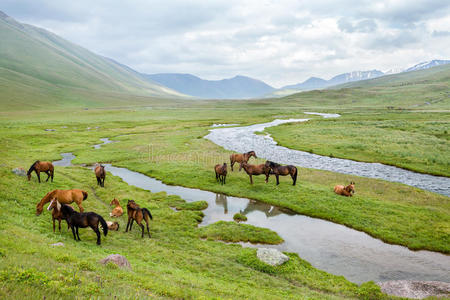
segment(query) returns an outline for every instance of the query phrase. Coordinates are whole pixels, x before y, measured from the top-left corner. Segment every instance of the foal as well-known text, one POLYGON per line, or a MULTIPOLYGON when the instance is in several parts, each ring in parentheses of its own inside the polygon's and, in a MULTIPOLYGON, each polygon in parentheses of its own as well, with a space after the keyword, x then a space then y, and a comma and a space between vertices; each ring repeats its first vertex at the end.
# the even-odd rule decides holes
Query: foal
POLYGON ((241 170, 243 167, 245 171, 249 176, 250 178, 250 183, 253 184, 252 175, 258 175, 265 174, 266 176, 265 182, 267 183, 268 181, 270 170, 265 164, 254 165, 250 165, 245 162, 242 162, 241 161, 239 170, 241 170))
POLYGON ((141 224, 142 220, 145 220, 149 238, 151 238, 149 231, 149 218, 152 219, 152 216, 149 210, 145 208, 140 208, 140 206, 136 204, 137 203, 133 200, 128 200, 127 207, 128 221, 126 229, 125 233, 126 232, 128 232, 128 226, 131 232, 132 225, 134 220, 136 220, 137 224, 142 228, 142 233, 141 237, 143 238, 144 234, 144 226, 145 225, 141 224))
POLYGON ((337 184, 334 188, 334 191, 336 194, 345 196, 350 197, 355 193, 354 186, 355 184, 352 180, 348 186, 338 185, 337 184))
POLYGON ((99 215, 93 212, 81 213, 76 212, 70 205, 63 204, 61 209, 63 216, 67 221, 72 230, 73 236, 76 241, 80 241, 79 235, 78 231, 80 227, 83 228, 89 227, 96 233, 97 237, 97 245, 101 244, 101 237, 98 226, 100 222, 103 229, 104 236, 106 236, 108 232, 108 228, 107 224, 103 218, 99 215))
MULTIPOLYGON (((234 163, 239 163, 239 164, 243 162, 247 163, 251 156, 257 158, 256 153, 253 151, 249 151, 249 152, 241 154, 231 154, 230 157, 230 162, 232 172, 234 163)), ((240 167, 239 172, 241 169, 240 167)))
POLYGON ((118 199, 115 198, 111 201, 110 206, 115 206, 111 213, 110 214, 111 217, 119 217, 123 215, 123 208, 121 207, 118 199))
POLYGON ((47 183, 49 181, 48 180, 51 176, 51 182, 53 182, 54 171, 54 167, 52 163, 50 162, 42 162, 38 160, 37 161, 33 163, 27 173, 27 177, 29 182, 31 178, 31 174, 34 170, 36 172, 39 183, 41 182, 40 179, 40 172, 45 172, 48 176, 46 180, 47 183))
POLYGON ((216 181, 220 181, 222 185, 225 184, 227 173, 227 164, 225 163, 222 165, 218 164, 214 166, 216 177, 216 181))
MULTIPOLYGON (((61 205, 58 200, 55 199, 57 198, 53 198, 50 203, 47 209, 48 211, 52 210, 53 231, 54 233, 55 231, 55 220, 58 220, 58 226, 60 232, 61 230, 61 220, 64 219, 61 210, 61 205)), ((69 225, 67 221, 68 227, 69 229, 69 225)))
POLYGON ((94 172, 95 172, 97 180, 97 184, 101 186, 102 187, 104 187, 104 183, 106 175, 106 173, 103 165, 97 165, 95 168, 94 172))

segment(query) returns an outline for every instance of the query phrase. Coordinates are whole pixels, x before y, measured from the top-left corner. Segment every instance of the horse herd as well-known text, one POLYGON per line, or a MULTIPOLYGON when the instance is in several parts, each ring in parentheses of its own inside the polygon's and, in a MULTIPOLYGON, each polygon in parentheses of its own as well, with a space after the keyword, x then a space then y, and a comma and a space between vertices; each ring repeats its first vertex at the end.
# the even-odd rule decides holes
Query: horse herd
MULTIPOLYGON (((66 220, 68 227, 72 230, 73 236, 76 241, 80 240, 78 232, 80 228, 90 227, 97 234, 97 245, 101 244, 101 235, 98 228, 100 223, 102 227, 105 237, 109 230, 119 231, 119 226, 118 222, 105 221, 102 216, 94 212, 85 212, 81 202, 88 198, 88 192, 79 189, 61 190, 57 189, 47 193, 36 206, 36 215, 40 215, 46 203, 50 203, 47 209, 52 212, 53 231, 55 232, 55 221, 58 220, 58 227, 61 232, 61 221, 66 220), (80 212, 77 212, 68 204, 77 203, 80 212)), ((232 172, 235 163, 239 163, 239 172, 243 169, 249 175, 250 183, 253 184, 253 175, 266 175, 265 182, 267 183, 270 175, 275 175, 276 179, 276 184, 279 185, 279 176, 285 176, 290 175, 295 186, 297 179, 298 171, 296 167, 292 165, 288 165, 284 166, 271 161, 267 161, 263 164, 253 165, 247 163, 251 157, 257 158, 255 151, 250 151, 242 154, 232 154, 230 157, 230 163, 232 172)), ((141 221, 146 221, 147 232, 150 239, 151 236, 149 230, 149 221, 153 218, 150 211, 146 208, 142 208, 133 200, 128 200, 127 205, 127 212, 128 220, 125 232, 131 230, 134 220, 142 229, 141 237, 144 238, 145 228, 141 221)), ((36 172, 40 184, 40 173, 43 172, 47 174, 47 182, 51 178, 52 183, 54 176, 54 168, 52 162, 45 162, 37 161, 32 164, 27 173, 28 180, 30 180, 32 172, 36 172)), ((223 166, 219 164, 214 166, 216 178, 222 185, 226 183, 227 169, 227 164, 223 162, 223 166)), ((350 196, 355 192, 354 188, 355 182, 350 182, 348 186, 338 185, 334 186, 334 192, 339 195, 350 196)), ((104 187, 106 174, 104 166, 100 165, 95 165, 94 172, 99 186, 104 187)), ((114 207, 110 213, 110 217, 121 217, 123 214, 123 208, 121 207, 118 199, 114 198, 109 205, 114 207)))

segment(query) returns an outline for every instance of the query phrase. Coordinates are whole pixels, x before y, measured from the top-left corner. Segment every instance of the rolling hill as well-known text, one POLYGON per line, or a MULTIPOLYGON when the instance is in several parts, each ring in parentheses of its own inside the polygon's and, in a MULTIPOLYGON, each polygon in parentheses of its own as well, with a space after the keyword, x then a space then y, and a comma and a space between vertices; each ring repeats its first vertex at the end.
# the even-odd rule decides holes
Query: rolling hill
POLYGON ((0 76, 0 88, 2 92, 0 102, 9 106, 25 106, 32 107, 36 104, 42 102, 48 105, 74 105, 82 103, 86 105, 99 105, 106 99, 112 98, 117 102, 126 101, 123 95, 171 98, 185 96, 168 88, 144 79, 139 73, 112 60, 96 54, 70 42, 44 29, 18 22, 0 11, 0 76))
POLYGON ((205 99, 234 99, 257 98, 276 90, 274 88, 259 80, 244 76, 236 76, 232 78, 219 80, 205 80, 190 74, 168 73, 161 73, 159 74, 142 74, 148 79, 168 87, 181 93, 205 99))

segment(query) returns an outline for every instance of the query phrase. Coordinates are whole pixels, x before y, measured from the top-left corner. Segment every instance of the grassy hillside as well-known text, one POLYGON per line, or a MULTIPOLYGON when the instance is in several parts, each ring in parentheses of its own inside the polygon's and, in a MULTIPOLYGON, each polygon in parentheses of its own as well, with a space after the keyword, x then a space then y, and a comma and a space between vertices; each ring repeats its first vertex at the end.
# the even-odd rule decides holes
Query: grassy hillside
POLYGON ((138 96, 181 97, 181 94, 162 86, 148 82, 137 73, 111 60, 95 54, 81 47, 69 42, 46 30, 29 25, 20 23, 0 12, 0 73, 0 87, 2 91, 1 104, 7 104, 21 99, 26 103, 30 101, 33 105, 36 99, 29 98, 23 100, 23 96, 32 95, 37 91, 45 99, 43 104, 59 104, 72 101, 83 103, 82 99, 96 99, 82 94, 86 91, 97 93, 131 95, 138 96))

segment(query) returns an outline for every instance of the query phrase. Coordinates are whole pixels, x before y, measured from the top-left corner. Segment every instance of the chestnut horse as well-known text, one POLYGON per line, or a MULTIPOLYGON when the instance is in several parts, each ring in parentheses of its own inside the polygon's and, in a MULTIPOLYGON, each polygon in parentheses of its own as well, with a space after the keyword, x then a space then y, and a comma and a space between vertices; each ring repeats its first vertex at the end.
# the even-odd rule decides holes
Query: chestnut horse
POLYGON ((101 186, 102 187, 104 187, 104 183, 106 175, 106 173, 103 165, 97 165, 95 168, 94 172, 95 172, 97 180, 97 184, 101 186))
POLYGON ((349 196, 351 197, 354 192, 355 194, 354 186, 355 184, 352 180, 349 185, 345 186, 341 185, 337 185, 334 187, 334 191, 336 194, 345 196, 349 197, 349 196))
MULTIPOLYGON (((248 159, 249 160, 251 156, 255 156, 253 157, 257 158, 256 153, 253 151, 249 151, 249 152, 241 154, 231 154, 230 157, 231 170, 233 171, 233 166, 236 162, 240 164, 242 162, 248 163, 248 159)), ((240 167, 239 172, 241 169, 240 167)))
POLYGON ((140 208, 140 206, 136 204, 137 203, 133 200, 128 200, 127 207, 128 221, 126 229, 125 233, 126 232, 128 232, 128 226, 131 232, 131 230, 134 219, 142 229, 142 234, 141 236, 143 239, 145 230, 144 229, 144 225, 140 223, 143 221, 141 220, 145 220, 149 238, 151 238, 149 231, 149 218, 152 219, 152 216, 149 210, 145 208, 140 208))
MULTIPOLYGON (((54 233, 55 231, 55 220, 58 220, 58 227, 60 232, 61 230, 61 220, 64 219, 61 210, 61 205, 56 199, 52 199, 47 209, 48 211, 52 210, 53 231, 54 233)), ((69 225, 67 222, 68 227, 69 229, 69 225)))
POLYGON ((114 208, 110 214, 111 217, 119 217, 123 215, 123 208, 121 207, 118 199, 115 198, 110 202, 110 206, 114 206, 114 208))
POLYGON ((279 185, 279 175, 283 176, 290 175, 293 181, 293 184, 295 187, 297 178, 298 171, 296 167, 292 165, 283 166, 274 162, 270 161, 266 161, 265 166, 270 169, 270 174, 274 174, 276 177, 276 184, 279 185))
POLYGON ((252 175, 258 175, 265 174, 266 176, 265 182, 267 183, 268 181, 269 176, 270 168, 266 167, 266 165, 264 164, 255 165, 251 165, 245 162, 241 162, 240 165, 240 169, 244 168, 245 172, 249 175, 250 179, 250 183, 253 184, 252 175))
POLYGON ((36 172, 39 183, 41 182, 40 179, 40 172, 45 172, 48 176, 46 180, 46 182, 48 181, 51 176, 51 182, 53 182, 54 171, 54 167, 52 163, 50 162, 42 162, 38 160, 32 164, 27 173, 28 180, 29 182, 31 178, 31 174, 34 170, 36 172))
POLYGON ((220 181, 222 185, 225 184, 227 172, 227 164, 225 163, 222 165, 218 164, 213 168, 215 168, 216 180, 216 181, 220 181))
POLYGON ((40 215, 42 212, 44 204, 48 203, 54 199, 58 200, 62 204, 70 204, 74 202, 78 205, 80 212, 83 212, 84 210, 81 204, 83 200, 85 200, 88 196, 88 192, 78 189, 64 190, 60 190, 56 189, 46 194, 36 206, 36 215, 40 215))

